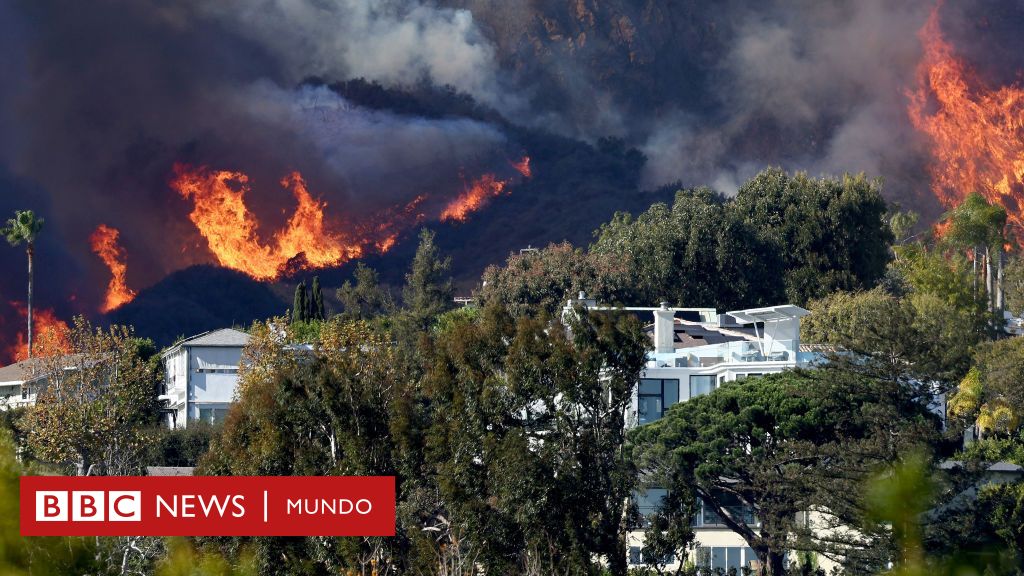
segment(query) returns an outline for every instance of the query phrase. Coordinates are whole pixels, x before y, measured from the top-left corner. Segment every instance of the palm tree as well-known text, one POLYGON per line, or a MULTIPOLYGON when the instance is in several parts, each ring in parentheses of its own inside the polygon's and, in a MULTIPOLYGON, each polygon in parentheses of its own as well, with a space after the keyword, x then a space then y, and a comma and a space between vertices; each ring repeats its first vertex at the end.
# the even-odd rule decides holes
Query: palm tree
POLYGON ((14 218, 8 219, 6 226, 0 230, 0 234, 3 234, 12 246, 17 246, 25 242, 28 261, 28 286, 27 309, 27 333, 28 357, 32 358, 33 342, 33 310, 32 306, 33 294, 33 269, 34 247, 35 241, 42 227, 44 220, 38 217, 30 210, 16 210, 14 218))

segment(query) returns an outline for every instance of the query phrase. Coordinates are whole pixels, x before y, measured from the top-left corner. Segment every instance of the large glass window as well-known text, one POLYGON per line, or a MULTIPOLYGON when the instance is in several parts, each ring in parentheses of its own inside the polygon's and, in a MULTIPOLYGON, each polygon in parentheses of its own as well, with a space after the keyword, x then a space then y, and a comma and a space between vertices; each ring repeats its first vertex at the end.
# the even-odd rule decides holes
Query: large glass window
POLYGON ((752 549, 748 547, 698 547, 696 551, 697 567, 701 569, 703 574, 712 571, 725 574, 732 570, 737 574, 741 573, 742 567, 750 568, 752 562, 758 560, 752 549))
POLYGON ((679 381, 674 379, 640 379, 638 391, 638 418, 639 424, 645 424, 661 418, 666 408, 678 402, 679 381))
POLYGON ((689 383, 690 389, 690 398, 709 393, 715 388, 715 375, 691 375, 689 383))
MULTIPOLYGON (((741 519, 746 525, 756 525, 758 521, 752 509, 744 504, 736 497, 727 493, 717 495, 717 498, 723 505, 726 511, 735 519, 741 519)), ((694 525, 708 527, 724 526, 725 524, 721 517, 713 507, 701 500, 699 509, 694 525)))

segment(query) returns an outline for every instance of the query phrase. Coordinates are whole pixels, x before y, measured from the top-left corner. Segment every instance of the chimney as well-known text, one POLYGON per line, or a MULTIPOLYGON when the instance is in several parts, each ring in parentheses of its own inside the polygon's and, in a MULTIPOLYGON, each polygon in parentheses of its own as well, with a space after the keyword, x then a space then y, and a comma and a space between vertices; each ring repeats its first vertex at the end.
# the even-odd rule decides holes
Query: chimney
POLYGON ((674 343, 674 311, 669 309, 667 302, 661 302, 660 309, 654 310, 655 346, 656 353, 669 353, 674 352, 675 348, 674 343))

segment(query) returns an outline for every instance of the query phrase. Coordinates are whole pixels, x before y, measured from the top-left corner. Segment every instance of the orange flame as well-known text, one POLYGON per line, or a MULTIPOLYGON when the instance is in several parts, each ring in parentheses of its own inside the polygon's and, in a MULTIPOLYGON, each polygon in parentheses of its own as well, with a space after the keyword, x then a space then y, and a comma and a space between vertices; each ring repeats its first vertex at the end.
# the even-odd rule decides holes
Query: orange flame
POLYGON ((120 231, 101 223, 90 237, 92 251, 97 254, 113 274, 108 284, 105 300, 100 309, 103 313, 109 312, 133 300, 136 295, 135 291, 127 287, 125 279, 126 275, 126 251, 119 243, 120 231))
MULTIPOLYGON (((485 174, 474 181, 456 198, 445 207, 440 216, 440 220, 445 222, 452 221, 465 222, 470 214, 480 209, 492 198, 506 193, 506 189, 511 180, 498 179, 494 174, 485 174)), ((516 171, 526 179, 532 176, 529 157, 525 157, 518 163, 511 163, 516 171)))
MULTIPOLYGON (((33 309, 33 319, 34 355, 38 357, 63 353, 68 353, 70 349, 70 328, 68 324, 58 318, 52 309, 33 309)), ((28 359, 28 348, 26 332, 22 330, 17 333, 15 343, 6 350, 6 356, 16 362, 28 359)), ((27 306, 21 302, 14 301, 9 303, 16 310, 23 321, 27 318, 27 306)))
POLYGON ((194 205, 190 218, 207 241, 211 251, 221 265, 243 272, 258 280, 268 280, 278 277, 291 260, 301 256, 304 262, 303 268, 320 268, 338 264, 363 254, 363 246, 347 241, 340 234, 329 229, 324 218, 325 203, 315 199, 310 195, 300 174, 295 172, 281 181, 282 186, 291 190, 299 205, 285 226, 274 235, 271 244, 262 244, 257 235, 258 221, 245 204, 245 196, 249 191, 248 178, 244 173, 227 171, 211 171, 204 167, 194 169, 181 165, 175 165, 175 176, 170 185, 185 198, 193 200, 194 205))
POLYGON ((371 249, 383 254, 395 244, 401 231, 423 217, 416 211, 426 196, 419 196, 403 208, 386 210, 361 225, 351 226, 349 231, 340 230, 325 218, 326 204, 311 195, 301 175, 295 171, 281 181, 281 185, 291 191, 297 202, 295 211, 284 226, 273 235, 269 243, 262 243, 258 234, 259 222, 246 204, 245 196, 250 190, 247 176, 242 172, 220 171, 176 165, 171 185, 182 197, 193 200, 193 209, 189 216, 207 242, 211 252, 222 266, 241 271, 258 280, 272 280, 290 271, 331 267, 364 256, 371 249))
POLYGON ((938 5, 919 33, 924 50, 924 57, 917 70, 917 88, 909 94, 908 114, 915 128, 928 135, 931 141, 933 160, 929 168, 932 191, 946 207, 957 205, 971 192, 978 191, 990 202, 999 204, 1007 209, 1009 222, 1019 226, 1024 225, 1020 204, 1024 198, 1024 89, 1016 85, 992 89, 983 85, 965 63, 956 57, 950 44, 944 40, 940 29, 938 5))

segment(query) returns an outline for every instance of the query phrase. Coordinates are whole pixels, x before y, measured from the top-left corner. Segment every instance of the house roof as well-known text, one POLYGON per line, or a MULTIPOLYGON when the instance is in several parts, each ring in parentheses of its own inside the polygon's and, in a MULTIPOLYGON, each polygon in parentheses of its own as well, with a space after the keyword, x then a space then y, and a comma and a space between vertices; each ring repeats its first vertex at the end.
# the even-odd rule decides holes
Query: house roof
POLYGON ((737 320, 744 323, 767 322, 795 319, 809 314, 809 311, 798 306, 788 305, 784 305, 733 311, 729 311, 728 314, 737 320))
POLYGON ((247 333, 237 330, 229 328, 224 328, 203 333, 186 339, 178 343, 163 354, 165 355, 181 347, 243 347, 248 344, 251 337, 247 333))
POLYGON ((30 382, 42 376, 42 372, 45 370, 38 358, 25 360, 0 368, 0 384, 20 384, 26 382, 30 382))

